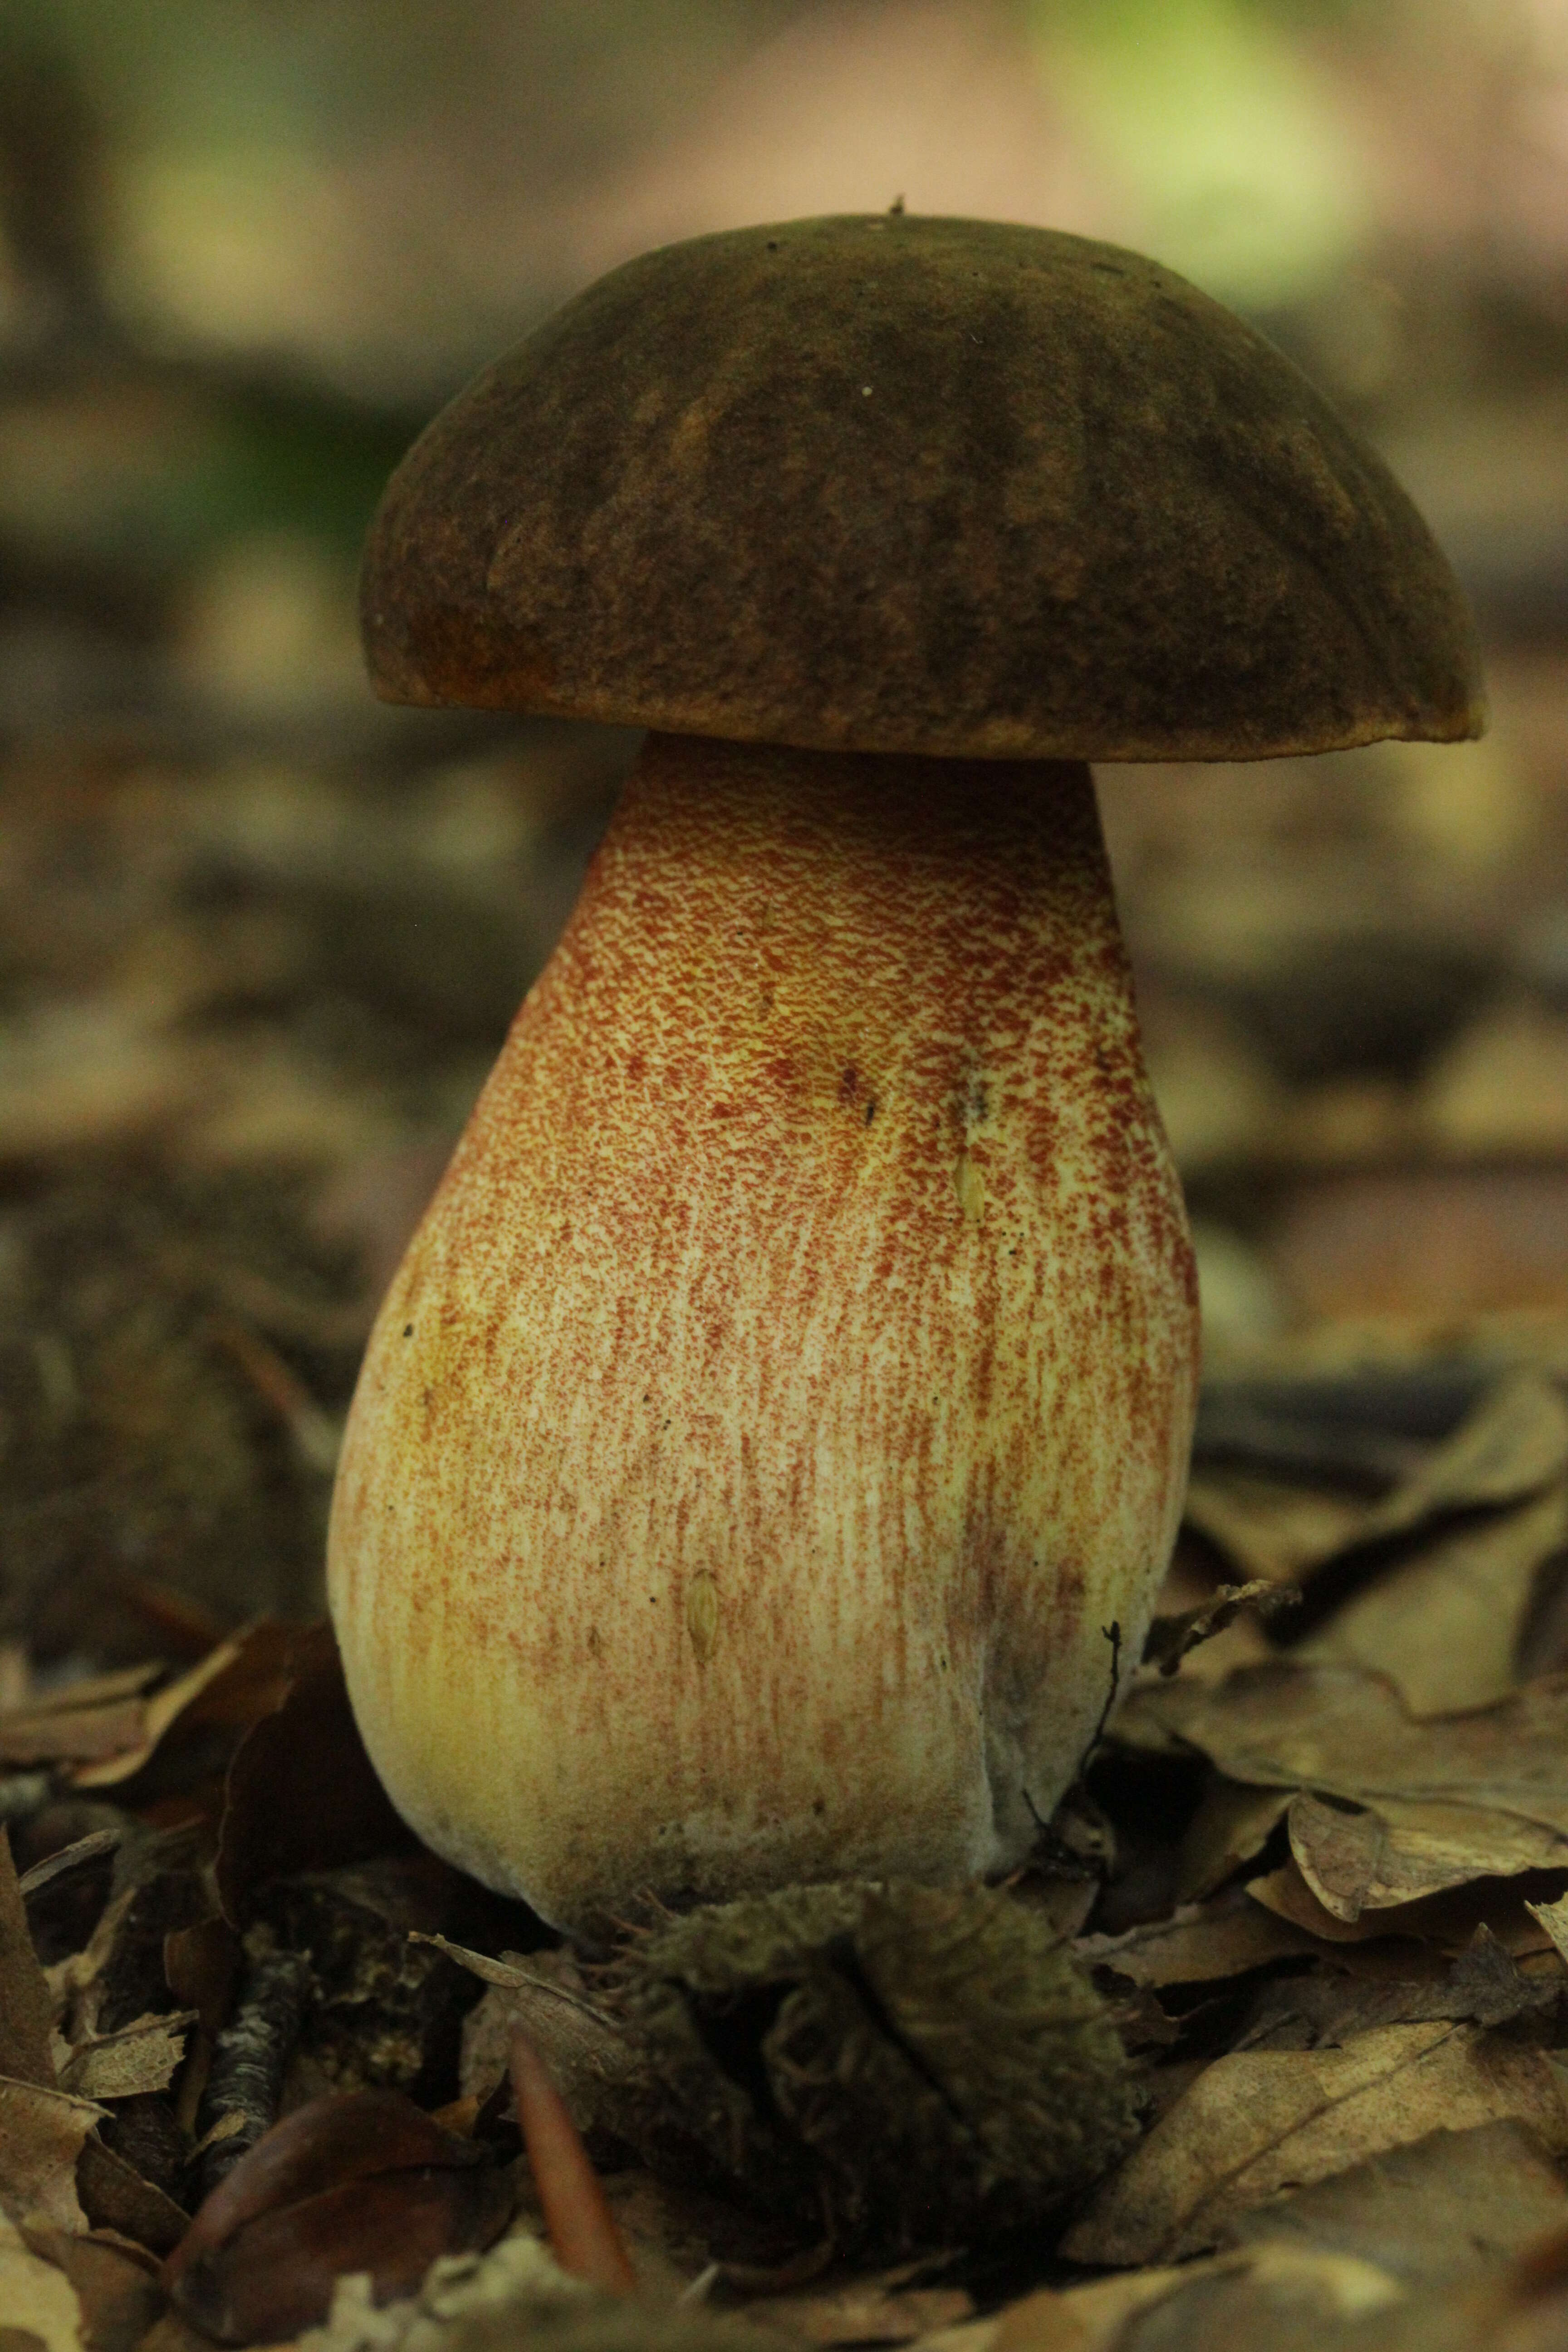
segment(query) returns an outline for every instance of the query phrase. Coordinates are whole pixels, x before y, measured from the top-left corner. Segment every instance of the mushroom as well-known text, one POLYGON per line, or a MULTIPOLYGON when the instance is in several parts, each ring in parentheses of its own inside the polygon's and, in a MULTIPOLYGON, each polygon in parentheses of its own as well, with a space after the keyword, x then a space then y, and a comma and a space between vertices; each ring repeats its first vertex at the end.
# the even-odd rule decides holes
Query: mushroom
POLYGON ((401 465, 373 528, 363 583, 368 658, 384 697, 569 714, 651 730, 562 941, 533 987, 379 1316, 347 1430, 330 1534, 330 1592, 358 1723, 394 1802, 436 1850, 568 1930, 591 1930, 649 1895, 678 1904, 846 1874, 951 1884, 1016 1865, 1054 1809, 1142 1644, 1179 1517, 1198 1367, 1195 1283, 1180 1191, 1146 1079, 1087 759, 1242 759, 1479 731, 1477 661, 1455 581, 1402 490, 1283 356, 1171 271, 1117 248, 1044 230, 897 214, 807 220, 696 239, 638 257, 575 298, 449 405, 401 465))

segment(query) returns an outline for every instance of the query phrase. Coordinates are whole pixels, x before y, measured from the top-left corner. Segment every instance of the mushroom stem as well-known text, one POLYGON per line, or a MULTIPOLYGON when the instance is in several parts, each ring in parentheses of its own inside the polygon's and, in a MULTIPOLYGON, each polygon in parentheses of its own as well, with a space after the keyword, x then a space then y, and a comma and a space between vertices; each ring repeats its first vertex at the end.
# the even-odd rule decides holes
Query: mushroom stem
POLYGON ((714 1898, 840 1874, 951 1882, 1017 1862, 1070 1778, 1110 1686, 1110 1625, 1136 1661, 1179 1511, 1196 1376, 1195 1288, 1182 1199, 1148 1085, 1088 768, 832 753, 650 736, 565 935, 525 1006, 377 1322, 346 1438, 330 1543, 332 1602, 360 1727, 395 1803, 435 1848, 569 1928, 601 1923, 646 1894, 714 1898))

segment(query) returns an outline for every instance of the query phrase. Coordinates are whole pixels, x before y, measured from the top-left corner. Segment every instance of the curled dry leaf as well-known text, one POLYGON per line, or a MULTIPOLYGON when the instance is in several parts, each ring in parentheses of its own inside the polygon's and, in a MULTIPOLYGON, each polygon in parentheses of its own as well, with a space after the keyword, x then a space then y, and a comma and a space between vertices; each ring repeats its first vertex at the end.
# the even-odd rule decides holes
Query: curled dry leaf
POLYGON ((145 1732, 146 1710, 142 1694, 163 1675, 162 1664, 154 1660, 104 1675, 82 1677, 42 1694, 29 1694, 0 1712, 0 1765, 99 1761, 133 1748, 145 1732))
POLYGON ((225 1680, 232 1681, 247 1666, 247 1649, 269 1644, 272 1629, 259 1628, 225 1642, 197 1664, 152 1696, 134 1702, 134 1719, 127 1721, 126 1735, 113 1745, 82 1756, 72 1777, 76 1786, 100 1788, 116 1785, 132 1777, 150 1759, 167 1733, 183 1717, 193 1716, 204 1696, 214 1692, 215 1706, 221 1703, 225 1680))
POLYGON ((1259 1855, 1291 1803, 1289 1791, 1238 1783, 1213 1775, 1182 1841, 1175 1892, 1179 1904, 1199 1900, 1218 1891, 1241 1867, 1259 1855))
POLYGON ((1368 1979, 1329 1967, 1267 1980, 1249 2001, 1246 2024, 1232 2050, 1291 2050, 1345 2044, 1373 2028, 1447 2019, 1494 2027, 1535 2018, 1546 2030, 1560 2008, 1558 1983, 1522 1974, 1502 1945, 1484 1926, 1443 1976, 1419 1971, 1420 1948, 1405 1947, 1416 1964, 1405 1978, 1368 1979))
POLYGON ((1398 1906, 1483 1876, 1506 1876, 1568 1864, 1568 1851, 1552 1830, 1464 1804, 1383 1801, 1378 1809, 1347 1810, 1303 1790, 1289 1801, 1287 1816, 1291 1851, 1303 1879, 1321 1906, 1338 1920, 1353 1924, 1365 1912, 1398 1906))
POLYGON ((1379 1973, 1410 1975, 1422 1972, 1409 1956, 1425 1948, 1427 1973, 1441 1973, 1441 1956, 1460 1953, 1480 1926, 1486 1926, 1521 1965, 1543 1958, 1552 1949, 1548 1933, 1531 1915, 1524 1897, 1556 1891, 1562 1873, 1541 1877, 1533 1873, 1515 1881, 1477 1880, 1396 1906, 1363 1911, 1356 1920, 1346 1922, 1327 1910, 1307 1884, 1293 1856, 1279 1870, 1247 1881, 1246 1898, 1321 1940, 1321 1949, 1335 1951, 1342 1965, 1363 1973, 1371 1955, 1380 1953, 1379 1973))
POLYGON ((1064 2239, 1061 2251, 1071 2261, 1131 2266, 1181 2258, 1220 2243, 1242 2212, 1275 2198, 1284 2188, 1323 2179, 1438 2128, 1458 2129, 1510 2116, 1528 2125, 1554 2153, 1568 2148, 1568 2114, 1562 2077, 1548 2055, 1471 2026, 1437 2022, 1390 2027, 1361 2035, 1342 2049, 1226 2056, 1208 2066, 1105 2185, 1064 2239))
POLYGON ((189 2216, 165 2191, 142 2175, 126 2158, 107 2146, 95 2133, 85 2140, 77 2169, 77 2187, 82 2208, 93 2228, 115 2232, 158 2254, 167 2253, 189 2228, 189 2216))
POLYGON ((1396 1541, 1465 1512, 1503 1508, 1545 1491, 1568 1476, 1568 1405, 1551 1383, 1532 1373, 1506 1378, 1488 1392, 1447 1442, 1434 1448, 1415 1470, 1373 1504, 1249 1475, 1208 1472, 1194 1479, 1188 1498, 1186 1518, 1247 1577, 1276 1582, 1310 1581, 1332 1565, 1337 1576, 1352 1555, 1365 1556, 1370 1566, 1396 1541))
POLYGON ((410 2294, 437 2256, 487 2245, 504 2227, 513 2207, 510 2185, 474 2142, 448 2136, 399 2093, 368 2092, 320 2098, 297 2110, 250 2149, 205 2202, 165 2267, 165 2284, 177 2310, 224 2343, 275 2340, 313 2325, 326 2315, 336 2279, 357 2270, 370 2273, 378 2298, 410 2294))
POLYGON ((1482 1711, 1454 1717, 1412 1719, 1384 1679, 1350 1667, 1279 1663, 1241 1669, 1215 1687, 1177 1681, 1136 1691, 1119 1720, 1118 1735, 1134 1744, 1157 1748, 1173 1742, 1198 1748, 1233 1782, 1312 1793, 1291 1824, 1332 1896, 1324 1906, 1347 1919, 1378 1904, 1403 1903, 1467 1879, 1568 1866, 1568 1676, 1545 1679, 1482 1711), (1377 1820, 1336 1831, 1321 1801, 1326 1797, 1367 1809, 1377 1820))
POLYGON ((1300 1663, 1342 1663, 1384 1675, 1395 1687, 1408 1712, 1416 1717, 1472 1711, 1504 1698, 1521 1679, 1515 1664, 1543 1565, 1568 1542, 1568 1485, 1560 1485, 1501 1515, 1461 1523, 1434 1536, 1415 1556, 1394 1563, 1349 1597, 1314 1636, 1292 1653, 1300 1663))

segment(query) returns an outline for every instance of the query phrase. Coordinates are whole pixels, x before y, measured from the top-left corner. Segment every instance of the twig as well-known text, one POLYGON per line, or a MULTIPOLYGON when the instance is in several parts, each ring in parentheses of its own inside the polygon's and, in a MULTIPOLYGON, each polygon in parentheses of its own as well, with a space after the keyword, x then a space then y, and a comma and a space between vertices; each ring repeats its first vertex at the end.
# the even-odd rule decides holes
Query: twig
POLYGON ((302 1955, 280 1951, 264 1954, 247 1969, 233 2018, 216 2037, 210 2070, 196 2123, 206 2144, 200 2161, 199 2191, 204 2200, 275 2122, 288 2062, 298 2035, 310 1977, 310 1964, 302 1955), (238 2114, 244 2120, 222 2136, 210 2138, 214 2126, 229 2114, 238 2114))
POLYGON ((509 2043, 510 2071, 516 2111, 553 2253, 564 2271, 613 2294, 628 2296, 636 2293, 636 2279, 622 2239, 574 2124, 532 2041, 521 2027, 514 2027, 509 2043))

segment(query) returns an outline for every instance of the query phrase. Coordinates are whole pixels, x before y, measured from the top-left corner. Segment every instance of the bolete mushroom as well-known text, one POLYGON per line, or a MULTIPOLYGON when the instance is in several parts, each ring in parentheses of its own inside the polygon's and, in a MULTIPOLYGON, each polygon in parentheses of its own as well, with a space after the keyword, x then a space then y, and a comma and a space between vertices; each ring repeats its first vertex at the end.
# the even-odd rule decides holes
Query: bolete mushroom
POLYGON ((1244 759, 1479 730, 1476 659, 1459 592, 1423 524, 1387 472, 1276 350, 1172 272, 1115 247, 1026 227, 895 215, 814 219, 700 238, 644 256, 586 289, 455 400, 402 463, 374 526, 363 583, 368 657, 383 696, 569 714, 651 730, 561 944, 532 990, 378 1318, 347 1431, 330 1537, 331 1597, 359 1725, 395 1802, 434 1848, 566 1928, 593 1927, 647 1895, 712 1899, 847 1874, 948 1884, 1016 1864, 1057 1802, 1143 1635, 1179 1515, 1197 1372, 1196 1288, 1181 1196, 1146 1080, 1087 759, 1244 759))

